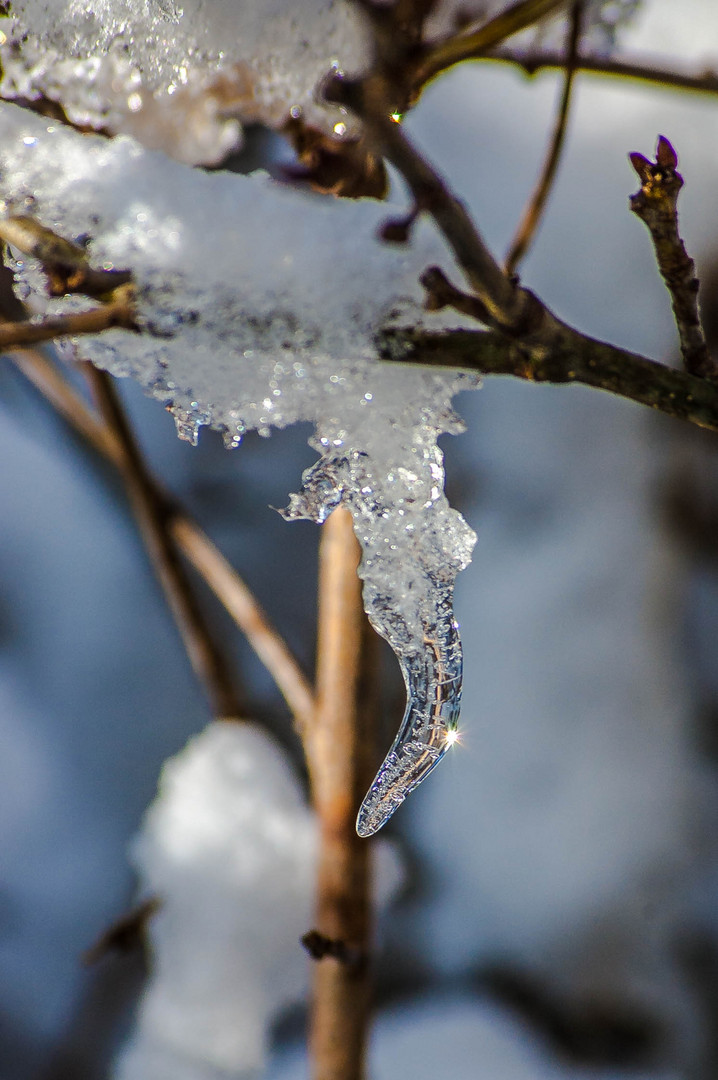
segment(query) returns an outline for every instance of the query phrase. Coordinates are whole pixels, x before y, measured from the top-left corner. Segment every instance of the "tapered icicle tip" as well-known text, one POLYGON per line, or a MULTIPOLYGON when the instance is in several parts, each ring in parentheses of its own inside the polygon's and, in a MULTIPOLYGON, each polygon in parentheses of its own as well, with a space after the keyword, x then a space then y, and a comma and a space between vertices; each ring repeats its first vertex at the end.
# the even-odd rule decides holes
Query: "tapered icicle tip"
POLYGON ((447 591, 438 604, 439 616, 423 628, 425 649, 400 660, 407 689, 407 705, 399 731, 360 808, 356 823, 356 831, 360 837, 369 837, 382 828, 410 793, 428 776, 451 746, 457 741, 463 669, 461 645, 449 603, 451 594, 447 591))
MULTIPOLYGON (((405 722, 390 752, 384 762, 361 806, 356 820, 356 831, 360 837, 365 838, 374 834, 382 828, 407 797, 430 773, 448 750, 459 738, 459 732, 454 724, 446 724, 440 715, 429 725, 417 725, 416 711, 410 701, 405 722)), ((461 684, 451 686, 452 695, 457 694, 451 703, 451 708, 458 707, 458 692, 461 684)))
POLYGON ((356 831, 359 837, 367 838, 373 835, 381 829, 405 799, 405 794, 396 793, 392 795, 375 791, 376 783, 362 802, 356 821, 356 831))

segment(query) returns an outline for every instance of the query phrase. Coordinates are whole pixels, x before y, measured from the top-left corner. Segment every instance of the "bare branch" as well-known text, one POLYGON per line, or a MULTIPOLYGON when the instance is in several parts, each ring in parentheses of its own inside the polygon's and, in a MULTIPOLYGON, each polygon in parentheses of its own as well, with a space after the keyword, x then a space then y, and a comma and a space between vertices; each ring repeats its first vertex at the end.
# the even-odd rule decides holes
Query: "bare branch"
POLYGON ((480 305, 469 312, 470 299, 443 279, 444 301, 482 319, 486 325, 501 335, 460 334, 432 335, 407 330, 378 336, 379 352, 393 358, 509 374, 538 381, 580 382, 606 389, 705 427, 715 427, 718 405, 715 388, 702 381, 591 338, 559 320, 536 296, 510 278, 498 265, 464 206, 408 140, 404 131, 386 115, 386 105, 393 93, 385 71, 352 80, 336 77, 328 88, 332 98, 353 109, 363 121, 368 135, 404 177, 419 208, 430 214, 451 248, 480 305), (631 378, 625 379, 620 366, 632 361, 631 378), (475 349, 482 349, 482 358, 477 362, 475 349), (447 346, 451 339, 451 358, 447 346), (485 366, 487 353, 491 363, 485 366))
POLYGON ((169 530, 167 507, 152 480, 112 382, 112 377, 88 364, 85 371, 107 425, 123 448, 120 468, 130 503, 154 569, 178 628, 193 669, 205 689, 215 716, 219 718, 238 718, 244 711, 235 691, 228 663, 214 639, 180 559, 178 548, 169 530))
POLYGON ((457 34, 426 48, 414 64, 412 75, 413 93, 416 98, 424 85, 438 75, 465 59, 476 58, 495 48, 510 37, 567 4, 567 0, 518 0, 476 30, 457 34))
POLYGON ((195 523, 184 514, 174 514, 170 520, 172 534, 188 560, 221 602, 245 635, 257 655, 271 675, 293 714, 299 733, 303 734, 311 725, 316 709, 312 688, 289 649, 245 583, 217 548, 195 523))
POLYGON ((566 62, 563 87, 555 122, 544 163, 535 187, 527 204, 505 260, 506 273, 513 274, 529 247, 538 227, 555 179, 565 139, 570 105, 575 76, 583 8, 582 0, 578 0, 572 7, 568 34, 566 62))
MULTIPOLYGON (((683 72, 674 68, 665 68, 638 58, 620 60, 612 57, 594 56, 578 56, 576 64, 577 71, 614 78, 625 78, 673 90, 678 89, 697 93, 718 94, 718 72, 710 70, 697 73, 683 72)), ((476 58, 520 67, 527 75, 532 76, 542 70, 565 69, 566 59, 561 53, 544 51, 536 52, 515 51, 508 49, 498 49, 489 53, 479 53, 476 58)))
POLYGON ((475 371, 487 375, 510 375, 527 381, 560 384, 581 384, 612 393, 707 429, 718 431, 718 389, 714 383, 611 345, 578 334, 567 336, 563 345, 545 349, 532 349, 497 332, 458 330, 431 333, 424 331, 404 328, 387 330, 376 338, 379 355, 384 359, 475 371))
POLYGON ((684 180, 677 170, 677 154, 666 138, 659 136, 655 163, 650 161, 640 154, 632 152, 630 160, 641 181, 641 189, 630 199, 630 208, 646 225, 650 232, 660 272, 669 291, 685 366, 689 373, 718 382, 718 367, 709 354, 701 324, 698 308, 699 283, 695 275, 695 266, 686 249, 678 230, 677 199, 684 180))
POLYGON ((90 310, 66 315, 48 317, 39 322, 25 321, 0 325, 0 352, 6 352, 18 347, 45 342, 68 336, 73 337, 86 334, 94 334, 113 328, 122 328, 136 331, 138 327, 135 320, 134 291, 130 284, 116 289, 110 301, 90 310))
MULTIPOLYGON (((197 524, 181 511, 156 481, 152 481, 159 500, 165 504, 169 527, 173 537, 183 554, 223 604, 271 675, 287 703, 300 730, 309 724, 314 714, 313 691, 294 657, 242 579, 197 524)), ((53 364, 39 353, 25 351, 13 354, 13 360, 23 373, 83 439, 117 468, 121 468, 123 460, 122 444, 114 433, 98 420, 80 397, 72 390, 53 364)))
POLYGON ((117 287, 129 283, 132 278, 130 271, 111 268, 96 269, 91 266, 84 248, 60 236, 27 214, 0 218, 0 237, 15 248, 41 262, 48 279, 49 295, 60 296, 70 293, 81 293, 88 296, 108 299, 117 287))

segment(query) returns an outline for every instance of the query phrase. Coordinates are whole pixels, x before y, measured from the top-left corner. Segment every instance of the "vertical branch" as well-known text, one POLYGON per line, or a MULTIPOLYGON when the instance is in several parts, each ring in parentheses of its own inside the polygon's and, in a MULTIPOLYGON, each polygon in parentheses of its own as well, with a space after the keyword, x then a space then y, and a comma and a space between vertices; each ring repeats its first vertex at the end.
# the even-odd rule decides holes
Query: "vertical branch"
POLYGON ((87 364, 87 375, 108 428, 116 437, 122 449, 122 456, 119 464, 132 509, 155 570, 180 633, 194 671, 205 689, 215 716, 233 718, 240 716, 243 711, 234 688, 228 664, 214 641, 180 559, 178 549, 169 529, 170 510, 158 497, 157 491, 129 425, 109 375, 87 364))
POLYGON ((658 266, 670 295, 685 368, 691 374, 718 382, 718 367, 710 355, 701 324, 698 305, 699 282, 696 277, 694 262, 688 254, 678 229, 677 200, 684 181, 677 169, 678 159, 675 149, 665 137, 659 135, 655 163, 638 153, 630 153, 630 160, 641 182, 641 189, 630 198, 630 208, 646 225, 650 233, 658 266))
POLYGON ((357 569, 359 550, 349 512, 340 506, 323 525, 320 550, 319 609, 316 718, 307 742, 309 769, 320 834, 316 911, 317 929, 305 942, 315 958, 310 1044, 314 1080, 361 1080, 369 1003, 368 951, 370 930, 369 845, 357 836, 355 828, 356 809, 371 779, 373 765, 372 740, 364 726, 370 710, 361 702, 363 641, 369 629, 363 613, 357 569))
POLYGON ((576 69, 583 3, 578 0, 572 7, 568 33, 567 54, 563 88, 554 126, 541 172, 525 209, 506 258, 505 266, 507 274, 513 274, 518 264, 525 254, 535 234, 543 214, 557 171, 564 143, 576 69))

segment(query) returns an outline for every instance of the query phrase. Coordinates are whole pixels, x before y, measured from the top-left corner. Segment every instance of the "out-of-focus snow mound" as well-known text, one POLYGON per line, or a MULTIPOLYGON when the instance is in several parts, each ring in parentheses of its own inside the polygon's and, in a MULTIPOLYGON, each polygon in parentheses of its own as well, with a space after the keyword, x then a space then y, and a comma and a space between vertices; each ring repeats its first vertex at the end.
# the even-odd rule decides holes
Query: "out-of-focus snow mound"
MULTIPOLYGON (((117 1080, 178 1076, 237 1075, 260 1070, 265 1064, 270 1024, 284 1008, 305 997, 309 963, 299 938, 312 926, 317 845, 316 822, 281 746, 258 725, 220 720, 209 726, 163 767, 157 798, 148 811, 132 852, 143 896, 157 897, 161 907, 150 919, 151 977, 141 1002, 137 1027, 117 1066, 117 1080)), ((377 902, 383 907, 397 888, 401 873, 392 847, 383 842, 376 849, 375 886, 377 902)))

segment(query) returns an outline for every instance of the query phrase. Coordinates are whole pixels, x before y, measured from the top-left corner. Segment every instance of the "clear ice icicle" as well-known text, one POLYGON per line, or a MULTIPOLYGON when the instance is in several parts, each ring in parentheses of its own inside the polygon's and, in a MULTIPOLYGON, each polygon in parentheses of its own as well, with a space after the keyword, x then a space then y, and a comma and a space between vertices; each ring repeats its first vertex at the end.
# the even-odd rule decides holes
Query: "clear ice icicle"
POLYGON ((356 825, 357 833, 362 837, 371 836, 383 826, 412 790, 427 777, 456 739, 462 687, 462 652, 457 625, 451 613, 451 592, 446 588, 445 603, 439 605, 445 613, 435 624, 425 628, 423 652, 399 659, 407 690, 407 706, 398 734, 359 810, 356 825))
MULTIPOLYGON (((322 522, 341 501, 350 506, 364 553, 358 571, 364 582, 364 607, 375 630, 389 642, 399 661, 407 690, 407 704, 398 733, 359 810, 355 827, 360 837, 369 837, 381 829, 410 793, 425 779, 456 740, 462 688, 462 648, 453 611, 453 584, 457 570, 467 563, 475 537, 461 517, 447 506, 443 493, 428 501, 417 468, 402 485, 401 469, 389 469, 386 479, 367 452, 351 450, 348 454, 326 455, 304 473, 301 494, 293 495, 283 515, 288 519, 307 518, 322 522), (409 543, 404 546, 393 542, 402 523, 409 543)), ((440 452, 429 438, 422 457, 427 486, 443 479, 440 452)))

